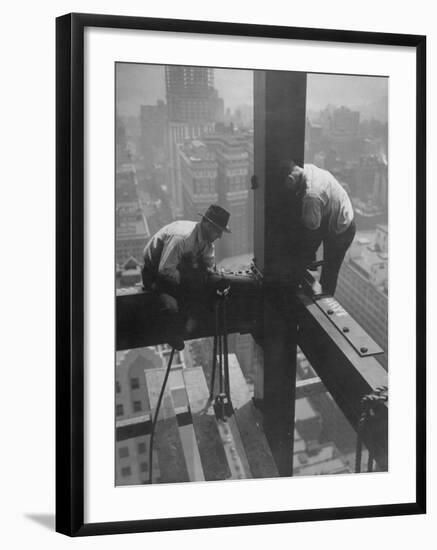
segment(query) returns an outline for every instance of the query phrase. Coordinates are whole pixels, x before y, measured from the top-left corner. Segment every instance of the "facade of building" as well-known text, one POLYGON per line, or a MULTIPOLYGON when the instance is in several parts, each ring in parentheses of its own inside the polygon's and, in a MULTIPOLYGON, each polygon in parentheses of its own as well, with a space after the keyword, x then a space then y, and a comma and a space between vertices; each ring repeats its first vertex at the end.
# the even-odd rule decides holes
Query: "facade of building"
POLYGON ((376 205, 380 208, 386 209, 388 205, 388 167, 387 160, 384 154, 370 155, 362 156, 356 169, 356 173, 354 191, 354 197, 365 203, 369 202, 376 205))
POLYGON ((134 165, 126 163, 120 166, 116 173, 116 209, 115 213, 116 263, 120 266, 126 262, 130 257, 134 257, 137 261, 142 261, 143 250, 146 242, 150 235, 147 220, 144 214, 141 201, 138 194, 138 188, 135 169, 134 165))
POLYGON ((167 133, 167 107, 163 100, 159 100, 156 105, 142 105, 140 114, 141 120, 141 145, 145 174, 150 174, 154 166, 163 162, 164 158, 167 133))
MULTIPOLYGON (((165 368, 170 351, 167 346, 157 346, 153 348, 142 348, 117 353, 116 360, 115 403, 116 427, 126 426, 136 421, 149 421, 151 417, 150 412, 150 404, 146 387, 146 369, 165 368)), ((116 472, 116 485, 134 485, 148 482, 149 468, 148 464, 149 442, 150 437, 147 433, 143 435, 116 441, 115 456, 116 472)), ((172 369, 178 370, 184 366, 184 355, 177 352, 174 358, 172 369)))
POLYGON ((205 143, 199 140, 188 141, 180 147, 179 154, 180 176, 184 208, 184 215, 187 219, 198 220, 198 213, 204 212, 210 204, 218 202, 217 181, 218 176, 217 165, 214 153, 209 150, 205 143))
POLYGON ((117 166, 115 183, 116 197, 116 202, 121 201, 135 201, 137 198, 137 186, 136 171, 134 165, 130 162, 122 162, 117 166))
POLYGON ((387 363, 388 341, 388 234, 386 225, 379 225, 375 232, 358 232, 341 268, 336 293, 336 298, 354 318, 384 350, 384 356, 376 356, 385 367, 387 363))
POLYGON ((126 128, 124 123, 121 118, 117 116, 116 121, 116 147, 115 151, 116 159, 116 165, 119 166, 123 162, 126 157, 128 147, 127 142, 126 128))
POLYGON ((223 120, 223 101, 218 95, 217 91, 214 87, 214 76, 213 69, 204 67, 166 66, 165 71, 166 96, 168 113, 167 136, 167 153, 169 172, 170 193, 174 203, 175 217, 182 217, 184 209, 179 160, 179 149, 185 140, 200 139, 205 135, 214 131, 215 122, 223 120))
POLYGON ((232 232, 230 237, 219 242, 217 247, 221 258, 230 257, 248 253, 252 250, 252 236, 250 230, 250 215, 249 211, 250 203, 249 199, 250 187, 250 162, 248 142, 250 139, 249 135, 229 132, 211 134, 205 137, 204 141, 210 150, 214 152, 217 164, 217 178, 218 202, 232 214, 230 223, 232 232))
POLYGON ((250 176, 253 169, 253 139, 251 135, 235 133, 227 130, 206 135, 200 140, 186 140, 179 148, 179 166, 181 186, 183 192, 184 216, 189 219, 196 219, 198 213, 205 211, 209 204, 217 202, 231 213, 230 223, 232 234, 225 236, 216 243, 216 261, 252 252, 253 200, 250 194, 250 176))
POLYGON ((353 111, 346 107, 343 106, 334 110, 332 116, 331 135, 335 138, 343 138, 348 139, 357 137, 359 131, 360 115, 359 111, 353 111))
POLYGON ((328 136, 330 146, 335 152, 337 157, 344 161, 356 161, 359 157, 362 151, 362 140, 359 134, 360 115, 359 111, 355 111, 343 106, 334 110, 332 114, 332 121, 330 133, 328 136))
POLYGON ((137 261, 142 261, 144 246, 150 236, 146 219, 142 210, 140 201, 138 199, 134 201, 118 201, 116 212, 116 263, 120 265, 128 260, 132 255, 137 261))
POLYGON ((168 160, 168 176, 170 195, 173 201, 174 213, 174 218, 183 217, 184 213, 184 195, 181 172, 180 157, 180 150, 186 140, 200 140, 202 136, 212 132, 214 128, 214 122, 197 123, 179 122, 168 121, 167 130, 167 140, 168 146, 167 150, 168 160))
POLYGON ((214 69, 205 67, 181 66, 165 66, 165 73, 166 95, 168 108, 169 120, 176 122, 199 123, 206 121, 216 121, 219 110, 222 106, 223 102, 219 100, 218 94, 214 86, 214 69))

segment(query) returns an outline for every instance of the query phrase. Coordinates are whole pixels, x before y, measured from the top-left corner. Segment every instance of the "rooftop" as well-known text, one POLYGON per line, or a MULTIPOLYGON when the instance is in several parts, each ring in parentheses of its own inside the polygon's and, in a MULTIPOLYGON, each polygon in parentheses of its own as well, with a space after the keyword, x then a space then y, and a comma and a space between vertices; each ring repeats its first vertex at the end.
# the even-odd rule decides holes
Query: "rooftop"
POLYGON ((116 231, 116 241, 133 237, 147 239, 150 235, 146 219, 141 209, 136 209, 125 212, 120 212, 117 222, 116 231))

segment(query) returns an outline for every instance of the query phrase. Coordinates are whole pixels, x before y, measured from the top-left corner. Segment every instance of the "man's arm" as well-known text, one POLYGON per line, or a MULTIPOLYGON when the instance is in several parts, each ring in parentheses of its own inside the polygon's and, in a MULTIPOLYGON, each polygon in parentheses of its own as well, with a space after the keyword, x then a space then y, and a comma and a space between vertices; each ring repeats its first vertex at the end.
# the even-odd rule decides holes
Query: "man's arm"
POLYGON ((185 286, 185 289, 198 290, 206 284, 208 273, 215 271, 215 264, 214 245, 211 244, 206 246, 202 252, 195 257, 190 253, 186 253, 181 260, 179 270, 181 278, 180 281, 183 286, 185 286))
POLYGON ((302 208, 302 225, 300 230, 301 252, 302 264, 305 266, 315 260, 315 256, 323 237, 321 228, 323 213, 323 204, 320 198, 316 196, 308 195, 303 199, 302 208))
POLYGON ((202 260, 205 267, 209 271, 214 269, 215 265, 215 251, 214 244, 211 243, 211 245, 207 247, 202 256, 202 260))
POLYGON ((165 244, 163 248, 159 264, 157 282, 159 292, 164 292, 176 297, 178 296, 180 291, 179 287, 180 283, 180 272, 178 267, 184 252, 182 239, 174 236, 172 236, 165 244))
POLYGON ((310 230, 315 230, 319 229, 322 221, 322 217, 323 211, 322 212, 323 205, 321 199, 318 197, 312 195, 304 197, 302 204, 302 219, 304 227, 310 230))

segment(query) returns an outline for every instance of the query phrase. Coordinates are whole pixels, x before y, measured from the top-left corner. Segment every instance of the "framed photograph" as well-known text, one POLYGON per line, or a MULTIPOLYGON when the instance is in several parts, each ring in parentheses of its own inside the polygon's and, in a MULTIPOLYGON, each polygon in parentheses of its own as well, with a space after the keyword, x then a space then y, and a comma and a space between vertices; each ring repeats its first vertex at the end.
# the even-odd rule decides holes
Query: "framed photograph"
POLYGON ((426 38, 421 36, 70 13, 57 19, 57 382, 56 530, 71 536, 154 531, 425 513, 425 176, 425 94, 426 38))

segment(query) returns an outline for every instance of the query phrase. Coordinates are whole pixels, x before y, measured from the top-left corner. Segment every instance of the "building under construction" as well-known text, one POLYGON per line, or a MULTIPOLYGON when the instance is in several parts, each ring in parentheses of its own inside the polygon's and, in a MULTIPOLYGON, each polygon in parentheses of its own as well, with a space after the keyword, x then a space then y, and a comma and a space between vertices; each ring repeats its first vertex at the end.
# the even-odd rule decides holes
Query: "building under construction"
MULTIPOLYGON (((334 297, 314 295, 309 272, 302 273, 294 260, 299 243, 288 242, 288 248, 284 249, 283 230, 292 217, 281 194, 283 160, 292 158, 302 164, 304 156, 306 113, 306 73, 256 71, 254 75, 254 173, 252 177, 254 255, 246 264, 217 271, 208 283, 212 306, 199 311, 195 333, 186 334, 186 349, 178 355, 164 345, 164 326, 152 295, 135 286, 118 289, 116 300, 117 365, 116 370, 116 484, 163 483, 339 473, 388 469, 388 430, 387 371, 377 359, 385 352, 334 297), (324 432, 319 410, 332 411, 334 407, 342 413, 339 432, 352 434, 356 446, 347 456, 324 432), (241 358, 243 351, 232 340, 236 336, 253 341, 252 370, 248 377, 241 358), (154 438, 151 453, 151 434, 154 438)), ((211 87, 207 79, 203 85, 207 91, 211 87)), ((185 73, 180 73, 179 86, 185 73)))

